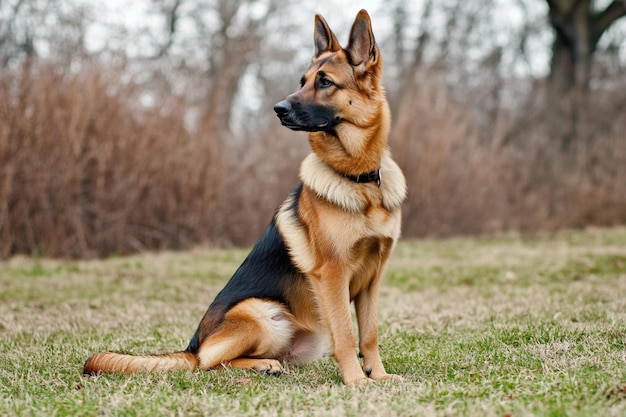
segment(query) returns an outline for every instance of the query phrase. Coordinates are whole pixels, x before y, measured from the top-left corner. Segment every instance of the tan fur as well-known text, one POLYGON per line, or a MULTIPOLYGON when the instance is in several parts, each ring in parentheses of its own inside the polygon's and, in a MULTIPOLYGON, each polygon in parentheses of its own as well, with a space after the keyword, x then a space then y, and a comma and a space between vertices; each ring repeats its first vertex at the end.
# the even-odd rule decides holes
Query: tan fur
MULTIPOLYGON (((331 103, 346 122, 339 125, 335 135, 325 132, 313 132, 308 135, 314 152, 303 161, 299 175, 304 185, 296 214, 289 199, 279 210, 275 217, 294 261, 309 279, 318 303, 321 317, 331 337, 334 356, 340 365, 345 383, 350 384, 366 379, 355 356, 355 341, 348 302, 355 301, 360 338, 359 347, 364 359, 364 368, 372 379, 388 378, 379 356, 377 336, 377 296, 384 267, 401 231, 401 204, 406 197, 406 184, 402 172, 391 158, 387 145, 390 122, 389 110, 380 81, 382 76, 380 59, 376 48, 374 61, 363 63, 357 69, 352 68, 343 50, 336 48, 337 42, 332 34, 331 50, 323 52, 313 61, 305 76, 306 83, 298 93, 298 101, 323 101, 331 103), (382 180, 380 188, 373 184, 357 184, 341 174, 353 175, 380 168, 382 180), (311 82, 320 71, 344 88, 329 93, 314 90, 311 82)), ((370 19, 365 15, 368 28, 370 19)))
POLYGON ((287 349, 297 329, 293 317, 286 307, 274 302, 251 298, 238 304, 227 313, 219 330, 204 341, 198 353, 199 368, 208 370, 243 356, 251 358, 272 358, 281 357, 287 349), (241 338, 241 334, 246 334, 245 338, 241 338))
MULTIPOLYGON (((309 107, 321 113, 319 125, 310 126, 309 140, 313 151, 303 162, 300 169, 301 189, 282 204, 273 219, 283 242, 271 241, 275 248, 288 250, 288 262, 298 273, 275 278, 281 286, 280 301, 252 296, 237 302, 222 313, 218 307, 209 310, 199 325, 197 351, 144 357, 109 353, 96 354, 85 363, 85 373, 112 372, 128 373, 160 369, 211 369, 227 366, 275 373, 283 371, 282 362, 301 363, 317 358, 329 350, 338 363, 346 385, 394 377, 386 372, 378 352, 378 294, 384 269, 401 231, 401 205, 406 197, 406 184, 403 174, 391 157, 387 141, 390 125, 390 112, 381 83, 382 63, 371 29, 370 18, 364 10, 355 19, 347 48, 343 50, 321 15, 315 18, 315 56, 305 74, 302 88, 288 97, 299 109, 309 107), (350 306, 354 301, 359 333, 359 351, 363 358, 363 366, 358 362, 350 306), (358 183, 349 177, 380 170, 381 182, 358 183), (315 130, 325 124, 340 120, 334 129, 315 130), (329 86, 319 86, 321 77, 330 82, 329 86)), ((237 275, 238 282, 229 288, 241 288, 242 278, 247 290, 257 285, 255 271, 237 275)), ((284 115, 292 108, 276 106, 284 115)), ((238 299, 230 291, 223 299, 238 299)))
POLYGON ((115 353, 111 352, 103 352, 91 356, 86 362, 83 371, 85 375, 94 374, 105 370, 109 373, 123 373, 128 374, 140 372, 181 370, 195 370, 198 365, 198 361, 195 355, 185 352, 180 352, 169 354, 159 355, 139 356, 115 353))

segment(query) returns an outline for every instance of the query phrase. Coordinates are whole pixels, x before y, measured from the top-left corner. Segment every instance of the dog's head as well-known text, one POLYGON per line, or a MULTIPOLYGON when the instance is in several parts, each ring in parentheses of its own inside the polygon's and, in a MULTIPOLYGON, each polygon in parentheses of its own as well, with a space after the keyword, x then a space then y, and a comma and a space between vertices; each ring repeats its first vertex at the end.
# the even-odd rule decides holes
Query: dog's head
POLYGON ((366 10, 361 10, 356 17, 351 30, 348 47, 342 48, 337 39, 322 16, 316 14, 314 32, 315 54, 310 66, 301 80, 301 88, 273 107, 282 124, 290 129, 312 132, 335 132, 339 125, 346 123, 364 127, 375 117, 376 105, 372 106, 372 101, 384 99, 384 93, 380 84, 382 76, 382 64, 372 31, 370 18, 366 10))

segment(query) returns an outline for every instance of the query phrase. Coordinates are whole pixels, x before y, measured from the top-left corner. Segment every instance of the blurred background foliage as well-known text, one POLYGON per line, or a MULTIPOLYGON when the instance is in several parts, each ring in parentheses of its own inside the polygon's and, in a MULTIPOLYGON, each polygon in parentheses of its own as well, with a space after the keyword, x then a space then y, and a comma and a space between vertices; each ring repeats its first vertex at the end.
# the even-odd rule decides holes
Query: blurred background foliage
POLYGON ((19 253, 61 257, 92 257, 162 249, 184 249, 198 244, 249 245, 261 234, 275 209, 296 183, 299 163, 309 150, 306 135, 282 129, 273 114, 272 105, 294 90, 313 53, 313 13, 321 12, 343 42, 358 8, 368 7, 385 64, 385 83, 394 118, 390 145, 409 182, 409 199, 404 208, 404 237, 526 233, 576 227, 623 224, 626 220, 626 18, 626 2, 591 0, 517 0, 433 1, 372 0, 365 2, 287 2, 275 0, 142 0, 133 2, 70 0, 0 0, 0 258, 19 253))

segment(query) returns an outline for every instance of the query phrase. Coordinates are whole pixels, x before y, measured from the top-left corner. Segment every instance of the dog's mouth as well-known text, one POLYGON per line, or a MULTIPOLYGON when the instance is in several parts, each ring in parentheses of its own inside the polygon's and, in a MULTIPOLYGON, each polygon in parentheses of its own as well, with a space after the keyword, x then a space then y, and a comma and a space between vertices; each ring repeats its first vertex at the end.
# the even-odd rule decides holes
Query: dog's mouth
POLYGON ((331 124, 327 121, 325 121, 312 126, 310 125, 306 125, 296 124, 290 121, 286 120, 280 119, 281 125, 295 131, 305 131, 309 132, 322 131, 328 130, 328 126, 331 124))

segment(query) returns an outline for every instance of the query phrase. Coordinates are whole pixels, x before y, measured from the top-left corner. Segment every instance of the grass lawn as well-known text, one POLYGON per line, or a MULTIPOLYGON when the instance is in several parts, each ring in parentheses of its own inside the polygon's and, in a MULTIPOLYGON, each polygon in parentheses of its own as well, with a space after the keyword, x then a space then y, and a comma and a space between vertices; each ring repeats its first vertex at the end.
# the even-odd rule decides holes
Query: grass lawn
POLYGON ((406 241, 399 244, 390 264, 380 298, 381 354, 388 371, 404 375, 404 380, 351 388, 343 386, 337 365, 329 359, 292 369, 277 377, 236 370, 145 374, 86 378, 81 375, 83 361, 93 352, 109 350, 137 353, 158 353, 184 349, 207 306, 244 257, 247 251, 201 249, 180 253, 145 254, 132 257, 90 261, 65 261, 20 257, 0 262, 0 416, 159 416, 397 416, 626 416, 626 227, 568 232, 534 238, 502 237, 497 238, 406 241))

